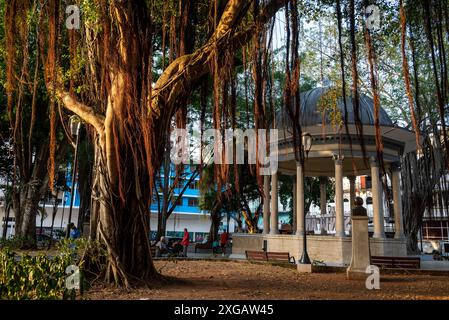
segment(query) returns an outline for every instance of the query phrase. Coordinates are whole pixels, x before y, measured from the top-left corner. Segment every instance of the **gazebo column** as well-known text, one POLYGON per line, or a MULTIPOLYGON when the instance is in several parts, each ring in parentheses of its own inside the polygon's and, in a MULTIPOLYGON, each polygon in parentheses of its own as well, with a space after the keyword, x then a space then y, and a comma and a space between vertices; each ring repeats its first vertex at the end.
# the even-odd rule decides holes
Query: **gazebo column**
POLYGON ((296 223, 296 235, 304 235, 305 228, 304 223, 305 214, 304 205, 304 178, 303 167, 301 163, 297 161, 296 166, 296 210, 297 216, 296 223))
POLYGON ((335 236, 343 237, 345 236, 344 215, 344 210, 343 187, 343 156, 334 155, 335 167, 335 193, 336 215, 336 231, 335 236))
POLYGON ((278 219, 278 173, 274 173, 271 177, 271 205, 270 226, 270 234, 279 234, 278 219))
POLYGON ((264 194, 263 207, 263 234, 268 234, 270 231, 270 178, 267 174, 264 177, 264 183, 263 190, 264 194))
POLYGON ((293 213, 292 230, 292 234, 296 234, 297 224, 297 185, 296 181, 293 181, 293 207, 292 209, 293 213))
POLYGON ((327 202, 326 195, 326 191, 327 177, 321 177, 319 178, 320 186, 320 211, 321 215, 325 215, 327 213, 326 209, 327 202))
POLYGON ((391 177, 393 193, 394 212, 395 228, 395 238, 400 239, 404 238, 403 226, 402 221, 403 217, 402 216, 402 199, 400 185, 400 171, 401 173, 400 163, 393 163, 391 167, 391 177))
POLYGON ((376 159, 372 158, 370 160, 371 168, 372 190, 373 211, 373 215, 374 231, 373 238, 385 238, 384 223, 384 219, 382 197, 382 184, 380 178, 379 165, 376 159))
POLYGON ((355 186, 356 176, 348 176, 349 183, 350 187, 350 210, 352 214, 352 210, 354 207, 354 203, 356 195, 355 188, 355 186))

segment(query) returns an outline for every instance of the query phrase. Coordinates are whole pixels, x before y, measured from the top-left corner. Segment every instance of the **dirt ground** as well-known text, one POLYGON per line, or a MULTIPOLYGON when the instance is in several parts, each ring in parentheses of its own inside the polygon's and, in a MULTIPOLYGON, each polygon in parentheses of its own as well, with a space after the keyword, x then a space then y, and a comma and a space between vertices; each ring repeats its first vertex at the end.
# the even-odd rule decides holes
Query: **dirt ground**
POLYGON ((127 292, 117 289, 92 287, 86 294, 86 298, 91 299, 212 299, 255 299, 259 300, 268 299, 341 299, 345 300, 356 299, 449 299, 449 274, 445 276, 416 275, 410 274, 381 275, 380 290, 366 290, 365 281, 347 280, 345 273, 323 273, 299 274, 294 268, 234 261, 156 261, 155 265, 163 275, 178 278, 167 283, 157 285, 151 289, 138 289, 127 292))

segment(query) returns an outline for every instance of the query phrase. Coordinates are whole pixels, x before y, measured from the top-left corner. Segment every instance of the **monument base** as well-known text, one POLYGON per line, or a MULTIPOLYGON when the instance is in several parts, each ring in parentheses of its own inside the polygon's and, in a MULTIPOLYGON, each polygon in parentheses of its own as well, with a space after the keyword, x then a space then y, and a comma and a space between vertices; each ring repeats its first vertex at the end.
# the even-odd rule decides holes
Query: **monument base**
POLYGON ((356 279, 361 280, 367 278, 366 269, 370 264, 370 254, 368 232, 368 217, 364 216, 352 216, 352 256, 350 265, 347 269, 347 279, 356 279))
POLYGON ((348 267, 347 272, 347 279, 350 280, 361 280, 365 281, 366 280, 368 275, 365 271, 366 270, 350 270, 348 267))
POLYGON ((312 273, 312 264, 297 264, 297 269, 299 273, 312 273))

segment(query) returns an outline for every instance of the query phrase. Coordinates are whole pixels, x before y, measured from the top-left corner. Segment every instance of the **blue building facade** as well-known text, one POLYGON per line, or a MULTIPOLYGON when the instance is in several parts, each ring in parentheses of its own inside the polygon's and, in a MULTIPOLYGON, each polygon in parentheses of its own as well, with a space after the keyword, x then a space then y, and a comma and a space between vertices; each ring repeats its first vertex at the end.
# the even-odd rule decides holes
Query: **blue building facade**
MULTIPOLYGON (((196 167, 187 165, 184 168, 184 173, 175 186, 176 170, 175 166, 171 164, 169 170, 169 188, 175 185, 172 198, 174 200, 178 199, 175 209, 167 221, 166 236, 171 237, 182 237, 184 228, 188 229, 191 241, 202 242, 206 239, 209 233, 210 225, 210 216, 208 212, 199 208, 200 193, 199 186, 200 178, 198 174, 187 187, 181 197, 177 198, 182 191, 185 185, 195 174, 196 167)), ((154 195, 151 207, 152 212, 150 225, 152 239, 156 238, 157 225, 158 205, 156 195, 154 195)), ((162 199, 162 190, 164 178, 164 173, 162 168, 158 185, 158 191, 160 199, 162 199)), ((170 202, 169 207, 172 207, 174 204, 170 202)))
MULTIPOLYGON (((171 237, 182 237, 184 228, 188 229, 190 235, 191 241, 202 242, 208 237, 211 222, 209 212, 200 209, 199 204, 200 197, 199 182, 200 178, 198 174, 184 192, 182 196, 178 201, 175 209, 167 221, 166 236, 171 237)), ((181 193, 185 184, 195 172, 195 167, 186 165, 181 179, 176 186, 174 190, 174 200, 181 193)), ((151 213, 150 226, 151 231, 150 238, 155 239, 157 230, 158 206, 155 195, 150 206, 151 213)), ((80 204, 80 198, 78 184, 75 182, 75 192, 74 197, 72 222, 76 223, 80 204)), ((65 207, 62 218, 65 222, 61 225, 65 225, 68 215, 71 198, 71 192, 65 191, 60 207, 65 207)), ((171 163, 169 173, 169 187, 174 185, 176 175, 175 166, 171 163)), ((71 168, 69 164, 66 176, 67 186, 71 188, 71 168)), ((227 222, 225 218, 220 227, 223 230, 227 229, 227 222)), ((235 222, 231 221, 229 230, 233 231, 235 222)), ((161 187, 163 182, 164 176, 161 168, 160 180, 162 180, 161 187)), ((162 192, 159 188, 159 195, 162 200, 162 192)))

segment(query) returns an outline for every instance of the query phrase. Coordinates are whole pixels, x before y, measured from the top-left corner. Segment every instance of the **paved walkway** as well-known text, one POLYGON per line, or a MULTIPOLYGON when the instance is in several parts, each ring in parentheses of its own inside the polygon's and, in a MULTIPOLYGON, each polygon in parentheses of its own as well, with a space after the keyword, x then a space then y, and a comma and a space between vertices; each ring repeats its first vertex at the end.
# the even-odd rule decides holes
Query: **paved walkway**
MULTIPOLYGON (((203 260, 205 259, 218 260, 228 259, 233 260, 246 260, 246 256, 243 254, 231 254, 229 253, 224 256, 220 254, 215 255, 210 252, 201 252, 195 253, 190 249, 188 253, 188 259, 203 260)), ((419 257, 421 257, 421 270, 438 271, 449 271, 449 261, 439 261, 433 260, 433 255, 424 254, 419 257)), ((332 263, 326 263, 327 266, 332 267, 344 267, 340 264, 332 263)))
MULTIPOLYGON (((449 261, 437 261, 433 260, 432 255, 421 255, 421 270, 426 270, 449 271, 449 261)), ((194 252, 188 254, 188 258, 195 259, 216 259, 220 260, 221 259, 242 260, 246 260, 245 254, 230 254, 223 256, 220 254, 215 256, 210 253, 192 253, 194 252)), ((327 266, 337 267, 341 267, 341 265, 333 263, 326 263, 327 266)))
POLYGON ((445 271, 445 270, 449 272, 449 261, 439 261, 433 260, 433 259, 432 255, 421 255, 421 270, 434 270, 445 271))

